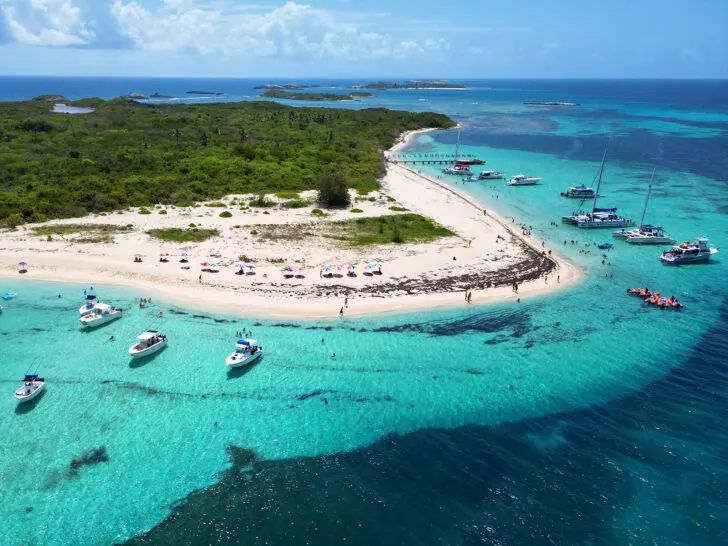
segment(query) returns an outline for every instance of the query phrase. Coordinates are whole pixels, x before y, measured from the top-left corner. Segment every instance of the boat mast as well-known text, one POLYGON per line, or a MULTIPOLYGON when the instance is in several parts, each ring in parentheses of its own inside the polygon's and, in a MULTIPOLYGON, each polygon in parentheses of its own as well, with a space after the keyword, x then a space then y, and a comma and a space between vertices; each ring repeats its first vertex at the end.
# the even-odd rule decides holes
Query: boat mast
POLYGON ((599 191, 602 179, 603 172, 607 153, 605 149, 598 177, 596 190, 593 205, 592 214, 596 213, 596 206, 599 194, 599 191))
POLYGON ((460 134, 460 130, 458 130, 457 135, 456 147, 455 158, 455 163, 457 163, 457 161, 459 153, 459 146, 460 134))
POLYGON ((655 171, 653 167, 653 172, 650 181, 644 206, 640 220, 639 229, 642 230, 643 223, 651 193, 652 184, 654 179, 655 171))

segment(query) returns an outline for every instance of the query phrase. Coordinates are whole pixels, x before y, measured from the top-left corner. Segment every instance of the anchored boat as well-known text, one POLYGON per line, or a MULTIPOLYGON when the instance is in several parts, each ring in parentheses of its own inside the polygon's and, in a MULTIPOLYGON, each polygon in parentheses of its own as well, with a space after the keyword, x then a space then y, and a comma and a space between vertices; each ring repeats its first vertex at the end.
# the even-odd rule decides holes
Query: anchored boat
POLYGON ((606 151, 605 151, 598 175, 592 211, 582 216, 576 216, 570 221, 566 219, 567 217, 562 218, 562 221, 569 223, 575 223, 577 227, 584 229, 603 228, 617 227, 618 228, 634 226, 634 222, 621 216, 616 213, 617 208, 605 209, 600 209, 596 207, 598 199, 599 191, 602 181, 606 158, 606 151))
POLYGON ((631 244, 672 244, 676 241, 668 234, 664 230, 661 226, 654 226, 650 224, 644 224, 644 219, 651 194, 655 171, 653 170, 652 176, 649 183, 647 194, 638 229, 628 230, 623 229, 613 232, 613 237, 626 241, 631 244))
POLYGON ((45 379, 38 377, 38 374, 25 374, 23 381, 24 382, 23 386, 15 391, 15 398, 21 403, 27 402, 37 397, 45 389, 45 379))
POLYGON ((167 345, 167 336, 156 331, 149 330, 136 337, 140 341, 129 349, 129 355, 133 358, 138 358, 150 355, 157 352, 167 345))
POLYGON ((679 245, 674 246, 672 250, 663 252, 659 259, 664 263, 670 265, 679 265, 683 263, 691 263, 708 261, 710 257, 718 253, 719 249, 708 245, 708 238, 703 236, 698 238, 695 242, 684 242, 679 245))
POLYGON ((527 176, 522 174, 518 174, 510 179, 507 183, 510 186, 515 186, 536 185, 542 179, 538 177, 527 176))
POLYGON ((83 326, 90 327, 94 327, 102 325, 122 317, 122 309, 118 308, 102 303, 97 303, 92 312, 80 317, 79 320, 83 326))
POLYGON ((262 356, 262 348, 257 344, 256 340, 250 339, 242 339, 237 341, 235 350, 226 360, 226 366, 237 368, 245 366, 254 362, 262 356))

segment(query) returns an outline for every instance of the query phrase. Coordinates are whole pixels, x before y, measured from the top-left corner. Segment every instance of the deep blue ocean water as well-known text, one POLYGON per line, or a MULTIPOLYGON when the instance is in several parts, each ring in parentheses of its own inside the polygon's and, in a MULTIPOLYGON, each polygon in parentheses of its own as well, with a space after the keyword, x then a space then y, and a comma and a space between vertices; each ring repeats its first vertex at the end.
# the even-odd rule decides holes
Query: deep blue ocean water
MULTIPOLYGON (((14 440, 0 443, 0 531, 6 543, 99 544, 129 540, 153 544, 265 543, 289 544, 728 544, 728 356, 725 258, 704 266, 668 268, 658 262, 659 247, 635 248, 618 242, 604 262, 594 243, 610 240, 609 233, 586 233, 550 223, 576 206, 557 195, 571 184, 592 181, 605 148, 609 153, 602 200, 637 218, 651 170, 658 169, 648 220, 662 223, 681 241, 704 233, 720 248, 728 239, 728 81, 506 81, 469 81, 469 91, 406 90, 379 92, 374 100, 335 105, 356 108, 372 106, 445 112, 462 122, 461 151, 487 158, 488 168, 543 176, 542 186, 510 189, 499 183, 456 185, 491 208, 533 226, 533 233, 585 269, 585 281, 565 292, 516 304, 329 322, 267 321, 245 316, 210 315, 157 302, 149 310, 135 310, 133 292, 98 286, 103 298, 129 309, 127 317, 92 334, 77 331, 76 310, 84 287, 16 281, 3 282, 0 289, 19 293, 0 316, 1 382, 8 394, 0 399, 0 435, 14 440), (237 328, 249 326, 267 348, 263 362, 241 373, 227 375, 222 364, 237 328), (173 341, 163 353, 137 367, 123 355, 135 334, 153 325, 164 329, 173 341), (17 408, 11 394, 23 372, 35 366, 49 381, 48 392, 34 405, 17 408), (679 295, 687 307, 680 313, 661 312, 624 293, 626 286, 646 286, 679 295), (579 108, 529 107, 521 103, 532 100, 566 100, 581 103, 579 108)), ((254 100, 253 80, 176 80, 1 77, 0 100, 24 99, 49 92, 72 98, 158 92, 189 101, 186 90, 203 89, 226 93, 214 100, 254 100)), ((403 154, 452 154, 455 132, 423 134, 403 154)), ((322 86, 363 82, 317 81, 322 86)))

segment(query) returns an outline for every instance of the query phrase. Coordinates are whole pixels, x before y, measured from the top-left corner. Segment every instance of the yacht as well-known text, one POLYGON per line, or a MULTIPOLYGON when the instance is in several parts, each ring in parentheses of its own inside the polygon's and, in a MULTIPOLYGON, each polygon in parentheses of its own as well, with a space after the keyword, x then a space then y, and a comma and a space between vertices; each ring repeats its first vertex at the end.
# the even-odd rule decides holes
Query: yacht
POLYGON ((133 358, 138 358, 150 355, 158 351, 167 345, 167 336, 156 331, 149 330, 136 337, 140 341, 129 349, 129 355, 133 358))
POLYGON ((588 199, 593 199, 596 195, 596 191, 592 188, 582 184, 582 185, 569 188, 566 192, 562 192, 561 196, 569 198, 588 199))
POLYGON ((616 213, 617 208, 601 209, 596 207, 603 176, 606 158, 606 151, 605 151, 597 178, 596 191, 595 189, 592 211, 582 216, 576 217, 572 223, 575 223, 577 227, 582 229, 605 228, 619 228, 630 227, 634 225, 634 221, 624 218, 616 213))
POLYGON ((664 230, 661 226, 654 226, 650 224, 644 224, 644 219, 649 201, 655 172, 653 169, 652 177, 649 184, 646 198, 638 229, 628 230, 623 229, 613 232, 613 237, 626 241, 631 244, 674 244, 675 240, 668 234, 664 230))
POLYGON ((510 187, 511 186, 536 185, 541 179, 541 178, 523 175, 524 174, 518 174, 510 179, 507 183, 510 187))
POLYGON ((87 294, 86 297, 86 301, 79 309, 79 314, 84 315, 92 312, 97 304, 97 296, 93 294, 87 294))
POLYGON ((677 246, 674 246, 672 250, 663 252, 659 259, 665 264, 678 265, 684 263, 701 262, 709 260, 711 256, 718 253, 718 249, 708 245, 708 238, 703 236, 698 238, 695 242, 684 242, 677 246))
POLYGON ((260 347, 254 339, 242 339, 237 341, 236 348, 234 352, 230 354, 226 361, 226 366, 234 368, 242 367, 252 363, 262 356, 262 347, 260 347))
POLYGON ((472 175, 472 171, 470 170, 469 166, 460 164, 455 164, 454 166, 450 167, 443 168, 442 171, 445 174, 455 175, 470 176, 472 175))
POLYGON ((122 309, 118 308, 102 303, 97 303, 94 308, 93 311, 79 318, 79 320, 83 326, 90 327, 94 327, 102 325, 122 317, 122 309))
POLYGON ((481 171, 478 177, 478 180, 503 179, 504 177, 504 173, 499 171, 481 171))
POLYGON ((15 398, 21 403, 30 401, 37 397, 45 389, 45 379, 38 377, 38 374, 25 374, 23 381, 23 386, 15 391, 15 398))

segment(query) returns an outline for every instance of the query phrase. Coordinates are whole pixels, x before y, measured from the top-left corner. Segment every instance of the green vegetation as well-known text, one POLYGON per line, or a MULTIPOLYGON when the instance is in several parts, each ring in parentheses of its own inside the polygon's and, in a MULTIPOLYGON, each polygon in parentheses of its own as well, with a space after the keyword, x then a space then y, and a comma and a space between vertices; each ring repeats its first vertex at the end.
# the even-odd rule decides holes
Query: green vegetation
POLYGON ((150 207, 156 204, 190 206, 193 202, 215 200, 231 194, 294 192, 315 189, 322 173, 345 172, 346 185, 364 194, 379 187, 378 179, 385 171, 381 150, 391 147, 400 132, 426 127, 450 128, 455 124, 445 115, 371 109, 292 108, 273 102, 248 102, 188 105, 182 104, 143 104, 125 99, 112 100, 86 99, 69 104, 96 109, 92 114, 73 116, 51 113, 48 102, 0 102, 0 226, 86 215, 131 207, 150 207))
POLYGON ((391 206, 390 205, 389 210, 397 212, 407 212, 409 209, 399 206, 391 206))
POLYGON ((206 205, 207 207, 216 208, 226 208, 227 206, 225 203, 217 201, 218 202, 214 202, 208 203, 206 205))
POLYGON ((130 224, 125 226, 109 224, 51 224, 49 225, 32 227, 32 234, 36 236, 45 236, 47 241, 53 241, 52 235, 63 236, 65 235, 70 236, 79 235, 70 239, 74 243, 113 243, 115 239, 111 236, 115 233, 129 231, 134 227, 130 224))
POLYGON ((266 197, 265 193, 260 193, 253 199, 248 203, 252 207, 271 207, 276 205, 275 201, 270 200, 266 197))
POLYGON ((353 92, 345 94, 340 94, 321 92, 301 92, 276 89, 269 89, 259 96, 266 98, 282 99, 308 101, 351 101, 357 98, 365 98, 375 96, 370 92, 353 92))
POLYGON ((320 209, 316 208, 311 211, 311 214, 315 216, 320 217, 326 216, 326 214, 320 209))
POLYGON ((363 210, 358 208, 352 208, 350 211, 350 212, 355 213, 363 213, 363 210))
POLYGON ((163 215, 169 214, 168 213, 166 209, 162 209, 158 211, 158 214, 163 215))
POLYGON ((225 218, 229 218, 233 216, 231 212, 227 211, 224 211, 219 214, 219 217, 225 218))
POLYGON ((342 172, 328 172, 323 174, 319 178, 317 202, 320 204, 327 207, 344 207, 350 205, 350 198, 346 178, 342 172))
POLYGON ((284 204, 289 208, 295 209, 308 207, 307 206, 310 204, 306 201, 301 199, 292 199, 294 200, 286 201, 284 204))
POLYGON ((415 81, 399 82, 375 82, 364 85, 358 86, 355 88, 364 89, 377 89, 381 90, 392 89, 446 89, 466 89, 467 86, 460 84, 436 81, 423 81, 413 80, 415 81))
POLYGON ((193 228, 189 229, 175 228, 167 228, 165 229, 153 229, 146 232, 150 236, 161 240, 175 242, 202 242, 212 237, 219 236, 219 231, 215 229, 205 229, 193 228))
POLYGON ((299 193, 300 192, 283 190, 275 193, 275 196, 281 199, 300 199, 301 197, 299 193))
POLYGON ((143 207, 139 209, 138 213, 142 215, 148 215, 153 213, 149 210, 143 207))
POLYGON ((393 243, 427 242, 455 235, 454 233, 436 223, 431 219, 415 214, 403 214, 382 217, 366 218, 361 218, 343 221, 333 222, 334 232, 333 238, 344 241, 354 246, 375 245, 393 243))

